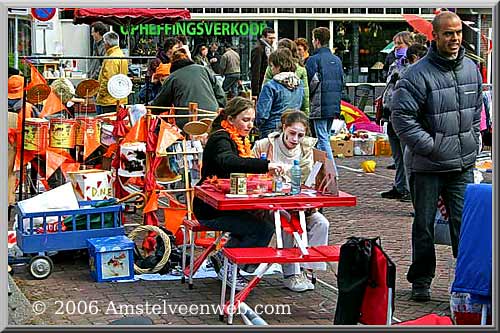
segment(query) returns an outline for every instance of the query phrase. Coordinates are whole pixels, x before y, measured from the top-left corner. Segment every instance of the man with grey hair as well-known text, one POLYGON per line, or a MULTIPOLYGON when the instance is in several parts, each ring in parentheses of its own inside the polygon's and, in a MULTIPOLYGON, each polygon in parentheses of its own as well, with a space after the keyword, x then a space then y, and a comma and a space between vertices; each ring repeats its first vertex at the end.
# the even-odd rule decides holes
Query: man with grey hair
MULTIPOLYGON (((98 114, 112 112, 116 111, 116 105, 118 101, 109 94, 107 87, 108 82, 111 77, 118 74, 122 74, 127 75, 128 71, 128 61, 124 59, 104 59, 100 72, 98 80, 100 85, 96 100, 96 105, 101 108, 97 112, 98 114)), ((122 51, 119 47, 119 37, 117 33, 111 31, 104 34, 103 38, 106 51, 106 56, 111 57, 125 57, 122 51)), ((128 100, 126 97, 119 100, 119 104, 126 104, 128 100)))
POLYGON ((406 146, 404 154, 405 164, 410 174, 409 185, 415 214, 412 229, 412 263, 406 277, 412 285, 412 299, 416 301, 429 301, 431 282, 435 275, 436 259, 434 244, 434 222, 439 194, 443 199, 448 213, 453 256, 457 257, 465 188, 467 184, 473 182, 473 169, 478 151, 480 130, 479 128, 482 103, 482 80, 476 65, 473 61, 465 57, 465 51, 462 45, 462 22, 456 14, 451 12, 442 12, 435 17, 432 23, 434 39, 426 56, 417 63, 409 67, 397 83, 393 98, 392 109, 392 122, 395 132, 406 146))

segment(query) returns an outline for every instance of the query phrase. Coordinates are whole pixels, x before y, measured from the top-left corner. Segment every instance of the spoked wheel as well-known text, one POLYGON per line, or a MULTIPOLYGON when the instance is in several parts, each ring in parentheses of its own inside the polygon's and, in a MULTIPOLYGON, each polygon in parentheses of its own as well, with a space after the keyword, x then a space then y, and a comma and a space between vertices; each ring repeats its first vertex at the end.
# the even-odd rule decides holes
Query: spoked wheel
POLYGON ((49 257, 45 256, 35 256, 30 260, 29 267, 29 272, 33 278, 39 280, 47 278, 51 273, 53 269, 53 263, 51 259, 49 257))

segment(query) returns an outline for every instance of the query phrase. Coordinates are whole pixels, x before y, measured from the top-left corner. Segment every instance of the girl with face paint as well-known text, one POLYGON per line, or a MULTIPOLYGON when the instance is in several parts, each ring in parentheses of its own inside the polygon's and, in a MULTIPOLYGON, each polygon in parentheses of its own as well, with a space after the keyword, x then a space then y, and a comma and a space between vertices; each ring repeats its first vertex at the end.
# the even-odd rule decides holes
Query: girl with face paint
MULTIPOLYGON (((293 165, 293 160, 299 160, 299 164, 301 168, 304 182, 309 175, 314 164, 313 153, 313 149, 318 139, 307 136, 308 130, 309 119, 302 111, 296 110, 287 110, 282 114, 280 131, 271 133, 265 138, 257 141, 253 148, 255 156, 260 156, 261 153, 266 153, 267 157, 270 161, 284 165, 284 176, 287 182, 290 182, 290 170, 293 165)), ((321 213, 315 210, 306 212, 307 232, 308 239, 310 246, 328 245, 328 236, 329 222, 321 213)), ((288 264, 283 266, 283 272, 285 279, 284 284, 289 290, 300 292, 308 290, 313 290, 314 286, 303 273, 299 264, 288 264)), ((303 265, 303 269, 314 270, 326 270, 326 263, 307 263, 303 265)), ((283 237, 284 247, 293 247, 293 237, 287 233, 283 233, 283 237)))

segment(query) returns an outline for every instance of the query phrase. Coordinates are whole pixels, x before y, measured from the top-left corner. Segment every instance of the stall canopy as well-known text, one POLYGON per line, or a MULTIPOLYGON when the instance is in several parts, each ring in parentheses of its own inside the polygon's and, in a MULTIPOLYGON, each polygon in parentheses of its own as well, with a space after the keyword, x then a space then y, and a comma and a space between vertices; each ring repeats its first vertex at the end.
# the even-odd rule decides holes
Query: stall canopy
POLYGON ((80 8, 75 9, 73 22, 76 24, 81 24, 83 23, 90 24, 96 21, 101 21, 108 24, 130 24, 153 23, 174 23, 180 20, 188 19, 192 18, 188 10, 180 9, 156 8, 80 8))

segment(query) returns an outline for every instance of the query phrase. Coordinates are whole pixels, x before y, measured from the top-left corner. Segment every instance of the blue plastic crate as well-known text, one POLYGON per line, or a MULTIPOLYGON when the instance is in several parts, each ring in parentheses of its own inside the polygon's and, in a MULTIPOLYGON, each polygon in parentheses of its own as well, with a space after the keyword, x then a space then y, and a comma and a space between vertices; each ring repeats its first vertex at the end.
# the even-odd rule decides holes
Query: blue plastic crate
POLYGON ((134 258, 133 256, 134 242, 125 236, 117 236, 115 237, 92 238, 87 240, 89 252, 89 262, 91 275, 96 282, 104 282, 134 279, 134 258))

